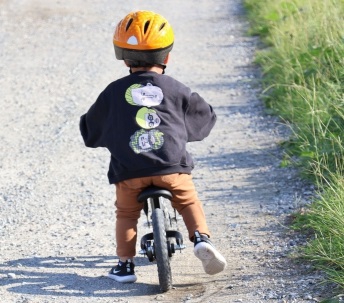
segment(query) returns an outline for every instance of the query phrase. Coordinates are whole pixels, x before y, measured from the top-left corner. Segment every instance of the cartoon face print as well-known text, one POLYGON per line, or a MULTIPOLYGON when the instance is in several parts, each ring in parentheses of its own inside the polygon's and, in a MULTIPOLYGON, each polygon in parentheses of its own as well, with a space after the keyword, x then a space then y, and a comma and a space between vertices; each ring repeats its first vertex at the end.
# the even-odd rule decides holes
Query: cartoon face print
POLYGON ((136 117, 136 121, 140 127, 144 128, 145 129, 150 129, 155 128, 160 125, 161 120, 155 110, 144 107, 145 108, 141 108, 137 113, 136 117))
POLYGON ((134 152, 138 154, 142 152, 148 152, 154 150, 160 149, 162 146, 164 142, 163 133, 157 130, 153 130, 147 131, 143 129, 141 129, 137 131, 131 136, 129 145, 133 150, 134 152))
POLYGON ((144 86, 140 84, 134 84, 132 85, 126 90, 125 97, 126 100, 129 104, 139 106, 144 106, 151 107, 159 105, 162 101, 163 99, 163 95, 162 90, 158 87, 149 83, 145 86, 144 86))

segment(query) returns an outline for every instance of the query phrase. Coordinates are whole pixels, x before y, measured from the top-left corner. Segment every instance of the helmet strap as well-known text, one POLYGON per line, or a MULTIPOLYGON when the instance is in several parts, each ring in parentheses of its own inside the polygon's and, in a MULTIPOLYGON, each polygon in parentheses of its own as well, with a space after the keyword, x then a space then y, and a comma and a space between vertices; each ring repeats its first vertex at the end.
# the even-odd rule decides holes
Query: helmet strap
POLYGON ((161 65, 162 69, 163 69, 162 74, 165 74, 166 65, 161 65))

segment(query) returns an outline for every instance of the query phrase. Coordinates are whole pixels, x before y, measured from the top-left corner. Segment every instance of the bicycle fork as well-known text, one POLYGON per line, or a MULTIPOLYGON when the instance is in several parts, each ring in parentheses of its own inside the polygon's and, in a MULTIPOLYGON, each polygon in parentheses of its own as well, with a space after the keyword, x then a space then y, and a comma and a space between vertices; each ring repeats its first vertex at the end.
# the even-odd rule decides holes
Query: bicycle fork
MULTIPOLYGON (((165 198, 170 200, 172 196, 170 192, 164 189, 154 187, 150 187, 142 192, 139 196, 138 199, 139 202, 144 203, 144 211, 147 219, 147 223, 150 228, 151 222, 149 218, 149 213, 152 214, 155 209, 160 208, 164 213, 166 232, 166 236, 168 255, 170 258, 178 249, 180 252, 187 247, 183 243, 183 235, 178 231, 168 229, 172 226, 173 221, 177 222, 177 213, 174 208, 174 217, 171 217, 169 213, 165 203, 165 198)), ((156 255, 154 247, 154 237, 153 232, 150 233, 148 233, 141 238, 141 249, 139 253, 147 256, 150 262, 156 261, 156 255)))

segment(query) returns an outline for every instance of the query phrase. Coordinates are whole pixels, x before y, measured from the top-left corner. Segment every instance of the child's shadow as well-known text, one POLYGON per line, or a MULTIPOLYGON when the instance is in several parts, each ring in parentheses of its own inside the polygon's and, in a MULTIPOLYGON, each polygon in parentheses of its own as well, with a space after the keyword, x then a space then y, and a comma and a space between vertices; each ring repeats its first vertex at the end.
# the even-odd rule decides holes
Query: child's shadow
MULTIPOLYGON (((74 258, 62 257, 32 258, 14 260, 0 264, 0 275, 4 276, 0 281, 0 286, 5 286, 9 292, 24 294, 83 297, 113 297, 140 296, 159 293, 159 289, 158 285, 154 285, 142 283, 123 284, 113 281, 105 276, 83 276, 76 273, 78 268, 104 268, 104 273, 114 262, 114 257, 94 256, 96 257, 87 256, 85 257, 81 256, 74 258), (30 267, 36 269, 31 271, 30 267), (73 268, 76 270, 71 272, 73 268)), ((136 263, 140 265, 146 265, 148 261, 140 260, 145 258, 137 258, 136 263)))

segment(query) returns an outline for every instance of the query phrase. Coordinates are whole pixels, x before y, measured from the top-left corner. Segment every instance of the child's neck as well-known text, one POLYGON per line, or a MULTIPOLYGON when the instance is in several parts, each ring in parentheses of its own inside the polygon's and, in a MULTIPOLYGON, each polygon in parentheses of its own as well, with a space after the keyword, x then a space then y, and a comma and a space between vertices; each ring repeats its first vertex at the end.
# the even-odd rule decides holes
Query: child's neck
POLYGON ((150 67, 131 67, 132 74, 133 73, 143 71, 150 71, 155 72, 159 74, 162 74, 164 70, 162 67, 158 66, 154 66, 150 67))

